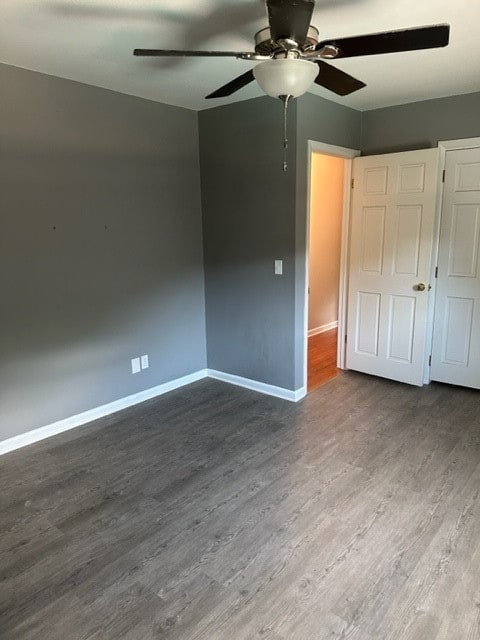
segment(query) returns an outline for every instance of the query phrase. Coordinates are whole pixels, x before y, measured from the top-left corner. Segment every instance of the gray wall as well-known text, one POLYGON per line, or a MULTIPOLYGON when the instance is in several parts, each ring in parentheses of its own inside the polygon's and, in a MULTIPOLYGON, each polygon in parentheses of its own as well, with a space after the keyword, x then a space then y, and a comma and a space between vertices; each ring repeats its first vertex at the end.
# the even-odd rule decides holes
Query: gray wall
POLYGON ((196 113, 0 64, 0 245, 0 440, 52 422, 206 367, 203 267, 197 117, 196 113), (150 355, 150 368, 135 376, 131 375, 130 358, 146 353, 150 355))
POLYGON ((360 149, 361 141, 361 112, 333 103, 318 96, 308 93, 298 99, 297 130, 296 197, 295 201, 296 223, 295 235, 296 239, 295 262, 296 266, 295 289, 295 388, 299 388, 306 384, 304 377, 305 296, 307 237, 307 199, 308 177, 308 140, 354 149, 360 149))
POLYGON ((307 183, 307 143, 309 139, 347 147, 360 148, 361 114, 307 93, 291 104, 289 122, 289 165, 287 173, 282 172, 282 102, 266 97, 199 112, 206 285, 207 349, 209 367, 292 390, 304 386, 303 358, 307 183), (284 259, 284 276, 273 275, 274 258, 284 259))
POLYGON ((202 198, 206 285, 207 351, 210 368, 290 389, 294 389, 294 318, 295 244, 295 127, 296 103, 291 104, 290 129, 289 169, 287 173, 282 172, 283 143, 283 127, 282 102, 265 97, 199 112, 202 198), (284 276, 274 276, 274 259, 283 259, 284 276))
POLYGON ((469 137, 476 137, 480 135, 480 93, 467 94, 425 101, 369 111, 362 114, 362 154, 367 155, 436 147, 439 140, 459 139, 469 137))

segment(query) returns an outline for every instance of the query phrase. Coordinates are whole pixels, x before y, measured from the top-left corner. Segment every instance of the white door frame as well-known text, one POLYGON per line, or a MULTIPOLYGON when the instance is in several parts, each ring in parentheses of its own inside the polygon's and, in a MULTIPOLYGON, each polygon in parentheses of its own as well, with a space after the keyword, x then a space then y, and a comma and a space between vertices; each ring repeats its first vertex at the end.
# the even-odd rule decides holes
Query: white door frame
POLYGON ((480 147, 480 137, 473 137, 471 138, 438 141, 439 155, 437 189, 437 199, 435 216, 432 261, 432 268, 430 278, 430 283, 432 284, 431 299, 431 303, 429 307, 427 321, 427 331, 425 372, 424 383, 428 384, 431 380, 431 374, 429 364, 429 360, 431 355, 433 342, 433 326, 436 297, 436 284, 435 271, 438 264, 438 258, 440 238, 440 232, 441 216, 443 201, 443 172, 445 168, 446 158, 446 151, 480 147))
POLYGON ((339 296, 337 356, 337 367, 345 369, 345 341, 342 337, 345 335, 348 282, 348 256, 350 221, 351 180, 353 159, 361 154, 360 150, 341 147, 308 139, 307 148, 308 157, 307 162, 307 196, 306 201, 307 205, 306 216, 305 288, 304 297, 304 350, 304 373, 305 387, 308 388, 308 313, 309 295, 310 229, 311 181, 311 160, 313 152, 343 158, 347 161, 345 166, 342 226, 340 263, 339 296))

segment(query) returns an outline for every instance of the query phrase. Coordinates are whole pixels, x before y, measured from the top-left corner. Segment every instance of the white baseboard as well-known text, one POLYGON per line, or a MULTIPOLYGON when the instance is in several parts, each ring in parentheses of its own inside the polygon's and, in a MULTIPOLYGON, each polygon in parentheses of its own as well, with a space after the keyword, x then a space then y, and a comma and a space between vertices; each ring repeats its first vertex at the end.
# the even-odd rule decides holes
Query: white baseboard
POLYGON ((92 421, 106 416, 144 401, 150 399, 201 379, 207 377, 207 370, 203 369, 196 372, 131 395, 109 403, 30 431, 10 438, 0 442, 0 455, 31 444, 60 433, 86 424, 92 421))
POLYGON ((336 328, 338 328, 338 321, 334 321, 308 330, 308 337, 310 337, 330 330, 336 328))
POLYGON ((208 377, 229 383, 238 386, 283 399, 294 402, 301 400, 306 394, 306 388, 303 387, 294 391, 265 383, 260 382, 239 376, 226 373, 210 369, 207 369, 207 373, 208 377))
POLYGON ((294 391, 241 377, 209 369, 203 369, 196 372, 128 396, 104 405, 100 406, 10 438, 0 442, 0 455, 4 454, 66 431, 83 425, 121 410, 161 395, 204 378, 208 377, 253 390, 261 393, 296 402, 303 398, 306 394, 306 387, 294 391))

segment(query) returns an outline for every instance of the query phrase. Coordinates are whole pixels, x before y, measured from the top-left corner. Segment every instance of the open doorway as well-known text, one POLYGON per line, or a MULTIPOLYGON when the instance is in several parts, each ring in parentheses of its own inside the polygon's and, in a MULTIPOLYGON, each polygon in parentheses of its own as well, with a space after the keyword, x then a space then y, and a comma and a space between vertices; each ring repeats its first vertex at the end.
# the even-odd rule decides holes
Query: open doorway
POLYGON ((359 155, 358 151, 310 142, 308 217, 308 283, 306 336, 307 388, 310 391, 341 374, 344 366, 344 343, 338 336, 344 336, 349 202, 352 158, 359 155))
POLYGON ((311 159, 309 258, 308 351, 308 389, 311 390, 343 372, 337 366, 339 292, 345 166, 345 158, 313 152, 311 159))

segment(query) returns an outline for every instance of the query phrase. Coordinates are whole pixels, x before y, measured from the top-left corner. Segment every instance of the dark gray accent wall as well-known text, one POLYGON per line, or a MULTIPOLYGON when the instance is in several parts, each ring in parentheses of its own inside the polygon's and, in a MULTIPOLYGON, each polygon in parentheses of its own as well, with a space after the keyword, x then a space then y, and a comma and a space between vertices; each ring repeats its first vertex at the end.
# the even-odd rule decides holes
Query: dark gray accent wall
POLYGON ((206 366, 203 266, 197 113, 11 67, 0 65, 0 400, 0 440, 13 436, 202 369, 206 366), (130 359, 148 353, 151 368, 132 376, 130 359))
POLYGON ((304 342, 305 320, 305 286, 307 275, 306 271, 307 233, 308 147, 309 140, 353 149, 360 149, 361 141, 361 113, 308 93, 298 99, 297 116, 297 130, 296 195, 295 206, 296 216, 295 239, 296 237, 295 252, 296 275, 295 280, 295 388, 299 388, 306 384, 304 377, 304 342))
POLYGON ((296 133, 296 104, 292 103, 289 116, 290 138, 288 173, 282 172, 283 138, 283 106, 279 100, 265 97, 199 112, 206 293, 207 351, 209 368, 292 390, 294 386, 295 181, 296 169, 295 139, 296 133), (283 259, 283 276, 274 275, 274 259, 283 259))
POLYGON ((460 139, 480 136, 480 92, 418 102, 364 112, 362 116, 362 154, 369 155, 435 147, 440 140, 460 139))

